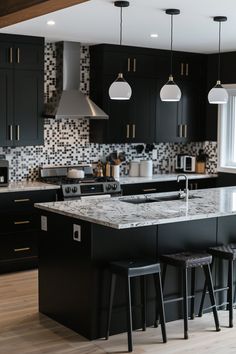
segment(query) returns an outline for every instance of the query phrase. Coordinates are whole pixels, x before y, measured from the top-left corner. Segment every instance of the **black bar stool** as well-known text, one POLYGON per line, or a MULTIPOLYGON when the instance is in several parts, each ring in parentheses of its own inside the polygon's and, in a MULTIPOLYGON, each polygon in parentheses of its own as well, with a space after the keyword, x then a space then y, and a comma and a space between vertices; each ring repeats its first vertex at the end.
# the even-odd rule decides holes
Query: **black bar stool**
MULTIPOLYGON (((216 247, 212 247, 208 249, 208 251, 213 257, 213 262, 216 258, 228 261, 228 283, 227 287, 219 289, 217 289, 217 292, 227 290, 227 303, 221 304, 217 306, 220 307, 227 304, 227 309, 229 312, 229 327, 233 328, 233 307, 234 303, 233 292, 233 266, 234 262, 236 259, 236 244, 231 244, 227 245, 224 245, 216 247)), ((202 317, 204 303, 206 292, 206 284, 205 284, 200 305, 199 312, 199 316, 202 317)), ((212 261, 212 265, 213 267, 213 263, 212 261)))
POLYGON ((112 274, 110 291, 109 308, 107 322, 107 330, 106 339, 108 339, 109 335, 111 318, 116 281, 116 276, 118 275, 126 278, 127 282, 127 323, 128 345, 128 350, 130 353, 133 349, 132 336, 132 318, 131 295, 130 278, 135 277, 140 277, 141 281, 142 299, 142 329, 145 330, 146 328, 146 282, 145 275, 153 275, 155 284, 157 301, 157 310, 160 315, 161 326, 163 342, 165 343, 167 340, 166 334, 165 319, 161 281, 161 277, 160 275, 161 271, 160 264, 151 262, 143 261, 121 261, 119 262, 114 262, 110 263, 110 269, 112 274))
POLYGON ((206 253, 183 252, 179 253, 161 256, 161 260, 164 264, 163 271, 163 280, 162 284, 164 289, 164 284, 166 275, 167 265, 169 265, 180 268, 182 270, 183 286, 183 297, 176 299, 164 301, 164 303, 172 302, 177 301, 183 301, 184 333, 184 338, 188 340, 188 299, 191 299, 191 317, 193 320, 194 316, 195 282, 195 269, 199 267, 203 267, 204 272, 205 276, 205 280, 208 288, 213 311, 216 329, 216 331, 220 331, 218 316, 217 312, 215 299, 211 274, 210 265, 212 261, 212 256, 206 253), (188 296, 188 284, 187 279, 188 273, 188 269, 192 270, 191 296, 188 296))

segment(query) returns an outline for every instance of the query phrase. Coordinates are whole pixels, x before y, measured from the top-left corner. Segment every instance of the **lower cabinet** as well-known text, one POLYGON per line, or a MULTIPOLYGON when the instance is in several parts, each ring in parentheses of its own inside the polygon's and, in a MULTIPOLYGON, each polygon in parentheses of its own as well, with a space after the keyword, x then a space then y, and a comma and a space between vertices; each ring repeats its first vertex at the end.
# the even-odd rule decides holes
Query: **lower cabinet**
POLYGON ((37 267, 38 247, 38 239, 40 232, 40 216, 37 209, 34 207, 34 203, 47 202, 56 200, 56 190, 46 190, 42 191, 3 193, 1 194, 0 209, 0 217, 1 221, 0 234, 0 273, 22 270, 37 267))
MULTIPOLYGON (((180 183, 177 183, 177 181, 168 181, 164 182, 157 182, 133 184, 121 185, 122 193, 124 196, 129 195, 147 194, 152 193, 157 193, 166 192, 177 191, 180 189, 184 190, 185 186, 185 181, 180 181, 180 183)), ((190 179, 189 182, 189 189, 192 190, 209 188, 213 188, 216 187, 217 182, 217 178, 206 178, 202 179, 190 179)))

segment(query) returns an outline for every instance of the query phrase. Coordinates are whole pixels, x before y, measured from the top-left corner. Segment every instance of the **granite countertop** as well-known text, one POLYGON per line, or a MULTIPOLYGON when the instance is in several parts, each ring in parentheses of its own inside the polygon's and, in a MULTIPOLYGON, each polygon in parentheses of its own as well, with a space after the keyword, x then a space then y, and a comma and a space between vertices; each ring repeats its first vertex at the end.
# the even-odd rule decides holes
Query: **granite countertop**
POLYGON ((43 190, 47 190, 58 189, 61 187, 57 185, 48 184, 40 182, 34 181, 36 182, 10 182, 8 186, 6 187, 0 187, 0 193, 17 192, 32 191, 43 190))
POLYGON ((177 200, 156 202, 139 204, 132 204, 124 201, 131 199, 150 198, 164 196, 170 196, 177 195, 176 192, 162 193, 158 193, 145 195, 109 198, 103 199, 87 199, 74 201, 56 202, 35 204, 35 207, 55 213, 106 226, 117 229, 121 229, 154 225, 193 220, 217 217, 231 215, 236 215, 236 187, 226 187, 222 188, 216 188, 200 190, 190 192, 190 196, 193 195, 200 198, 186 200, 177 200))
MULTIPOLYGON (((156 174, 151 177, 132 177, 128 176, 120 177, 119 181, 121 185, 130 184, 146 183, 174 181, 176 180, 178 175, 181 174, 186 174, 185 173, 178 173, 160 174, 156 174)), ((190 173, 192 174, 186 173, 187 177, 191 180, 192 179, 201 179, 212 178, 216 178, 219 176, 216 174, 204 174, 190 173)))

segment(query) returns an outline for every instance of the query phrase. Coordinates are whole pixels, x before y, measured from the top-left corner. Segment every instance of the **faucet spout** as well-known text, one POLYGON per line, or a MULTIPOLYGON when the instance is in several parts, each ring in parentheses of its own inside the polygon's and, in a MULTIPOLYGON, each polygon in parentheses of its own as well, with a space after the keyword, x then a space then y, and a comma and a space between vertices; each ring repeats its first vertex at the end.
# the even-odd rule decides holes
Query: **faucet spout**
POLYGON ((177 176, 177 183, 179 183, 181 179, 185 179, 185 185, 184 196, 187 200, 188 198, 188 191, 189 193, 188 186, 188 179, 187 175, 183 174, 181 174, 177 176))

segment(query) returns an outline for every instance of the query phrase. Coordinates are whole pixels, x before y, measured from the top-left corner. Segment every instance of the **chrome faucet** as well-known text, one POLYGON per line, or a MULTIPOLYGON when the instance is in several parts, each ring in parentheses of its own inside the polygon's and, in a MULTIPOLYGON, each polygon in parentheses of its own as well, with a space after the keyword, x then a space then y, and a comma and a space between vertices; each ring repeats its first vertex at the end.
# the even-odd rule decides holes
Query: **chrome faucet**
POLYGON ((187 175, 183 174, 181 174, 177 176, 177 183, 179 183, 181 178, 184 178, 186 182, 184 191, 182 191, 181 188, 179 194, 180 198, 185 198, 187 200, 189 195, 188 184, 188 179, 187 175))

